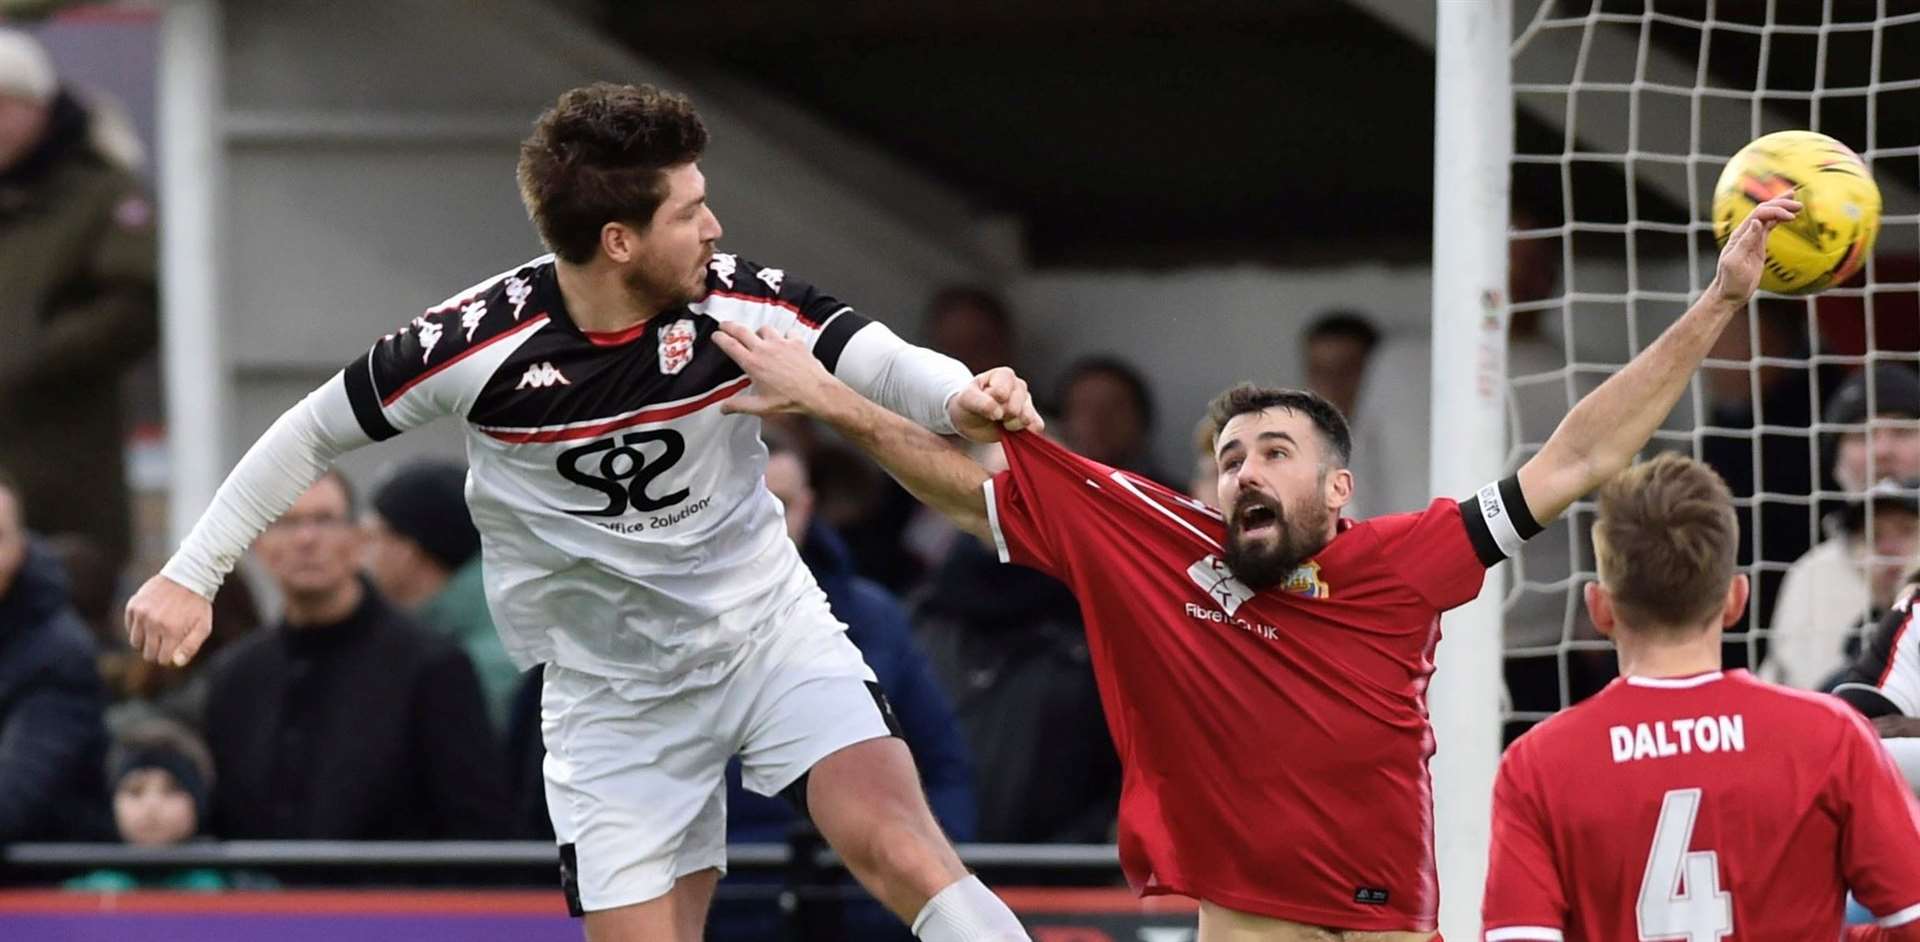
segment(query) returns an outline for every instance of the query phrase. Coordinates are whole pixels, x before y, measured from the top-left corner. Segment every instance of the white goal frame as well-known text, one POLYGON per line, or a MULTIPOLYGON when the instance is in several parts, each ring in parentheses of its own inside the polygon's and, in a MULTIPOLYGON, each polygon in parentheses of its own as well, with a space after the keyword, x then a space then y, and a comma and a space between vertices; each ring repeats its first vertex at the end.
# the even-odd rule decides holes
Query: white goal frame
MULTIPOLYGON (((1510 169, 1514 132, 1511 62, 1511 0, 1437 2, 1432 303, 1431 494, 1466 495, 1503 474, 1508 450, 1506 396, 1507 277, 1510 169)), ((1502 606, 1507 575, 1504 566, 1492 568, 1477 600, 1446 615, 1428 702, 1437 746, 1432 764, 1441 930, 1450 939, 1477 941, 1490 835, 1492 786, 1501 750, 1502 606)))

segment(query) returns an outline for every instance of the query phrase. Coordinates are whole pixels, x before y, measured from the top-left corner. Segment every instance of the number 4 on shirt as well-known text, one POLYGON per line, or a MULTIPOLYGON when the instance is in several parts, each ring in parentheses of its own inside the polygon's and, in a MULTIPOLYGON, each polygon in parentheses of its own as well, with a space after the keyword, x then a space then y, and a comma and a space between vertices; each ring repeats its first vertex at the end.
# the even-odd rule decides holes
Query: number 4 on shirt
POLYGON ((1717 853, 1709 850, 1689 851, 1703 793, 1700 788, 1674 789, 1665 793, 1636 906, 1639 938, 1643 942, 1714 942, 1731 934, 1734 928, 1731 894, 1719 887, 1717 853))

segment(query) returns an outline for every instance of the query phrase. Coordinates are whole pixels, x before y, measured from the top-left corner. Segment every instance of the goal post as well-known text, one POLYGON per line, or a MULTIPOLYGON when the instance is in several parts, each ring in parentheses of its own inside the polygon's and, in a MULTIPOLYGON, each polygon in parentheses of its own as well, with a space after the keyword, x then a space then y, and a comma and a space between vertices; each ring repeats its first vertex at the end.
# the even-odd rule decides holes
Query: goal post
MULTIPOLYGON (((1502 475, 1508 448, 1506 413, 1507 242, 1513 123, 1510 64, 1511 0, 1438 3, 1435 42, 1435 137, 1432 308, 1431 493, 1464 496, 1502 475)), ((1477 939, 1491 818, 1490 794, 1500 752, 1503 567, 1494 568, 1476 600, 1446 615, 1428 700, 1437 748, 1432 762, 1436 847, 1441 895, 1440 928, 1449 939, 1477 939)))

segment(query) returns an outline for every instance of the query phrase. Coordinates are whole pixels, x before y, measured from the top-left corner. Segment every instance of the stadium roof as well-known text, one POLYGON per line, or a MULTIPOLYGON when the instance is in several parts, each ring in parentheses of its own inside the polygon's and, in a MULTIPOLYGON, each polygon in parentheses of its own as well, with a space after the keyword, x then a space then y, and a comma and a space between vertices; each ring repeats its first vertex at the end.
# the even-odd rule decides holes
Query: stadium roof
MULTIPOLYGON (((707 0, 695 16, 677 4, 606 3, 609 27, 638 51, 690 75, 723 73, 865 139, 989 209, 1018 217, 1034 264, 1174 264, 1208 259, 1324 262, 1353 257, 1424 259, 1431 249, 1434 59, 1427 43, 1343 0, 1047 0, 846 0, 829 6, 764 0, 707 0)), ((1581 166, 1574 175, 1575 198, 1585 215, 1625 212, 1625 182, 1617 167, 1581 166)), ((1750 88, 1757 72, 1757 44, 1715 30, 1713 76, 1750 88)), ((1804 55, 1773 50, 1768 86, 1811 88, 1811 43, 1804 55)), ((1550 118, 1522 110, 1517 129, 1521 150, 1559 151, 1562 131, 1550 118)), ((1880 116, 1880 147, 1905 137, 1920 145, 1920 101, 1880 116)), ((1515 198, 1551 220, 1559 213, 1558 182, 1520 177, 1515 198)), ((1693 61, 1699 31, 1664 27, 1650 38, 1656 47, 1693 61)), ((1832 134, 1863 142, 1864 118, 1838 103, 1822 117, 1832 134)), ((1682 202, 1642 183, 1641 212, 1685 218, 1682 202)), ((1920 44, 1889 44, 1883 74, 1899 74, 1899 58, 1920 61, 1920 44)), ((1817 12, 1819 2, 1781 1, 1776 15, 1791 18, 1802 4, 1817 12)), ((1718 15, 1738 20, 1743 0, 1722 0, 1718 15)), ((1515 26, 1530 20, 1535 3, 1519 0, 1515 26)), ((1661 2, 1687 16, 1691 0, 1661 2)), ((1856 45, 1869 36, 1857 33, 1834 41, 1856 45)))

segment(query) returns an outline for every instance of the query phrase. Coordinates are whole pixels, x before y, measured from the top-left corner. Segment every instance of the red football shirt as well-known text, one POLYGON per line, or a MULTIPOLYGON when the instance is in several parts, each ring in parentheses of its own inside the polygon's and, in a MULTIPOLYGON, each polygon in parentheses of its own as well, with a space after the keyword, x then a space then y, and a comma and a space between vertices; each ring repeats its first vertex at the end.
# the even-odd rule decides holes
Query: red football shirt
POLYGON ((1864 719, 1836 698, 1767 685, 1741 670, 1676 679, 1627 678, 1531 729, 1507 750, 1495 786, 1492 851, 1483 917, 1487 940, 1819 940, 1840 938, 1847 889, 1891 927, 1920 918, 1920 808, 1864 719))
POLYGON ((1424 512, 1342 523, 1332 543, 1282 585, 1255 593, 1233 578, 1221 560, 1225 526, 1218 514, 1161 486, 1085 459, 1035 435, 1015 434, 1004 442, 1011 467, 988 484, 990 519, 1000 558, 1047 572, 1067 583, 1079 599, 1105 713, 1125 771, 1118 819, 1121 861, 1132 884, 1144 894, 1180 893, 1236 910, 1321 926, 1359 930, 1431 930, 1437 907, 1428 762, 1433 743, 1424 700, 1442 611, 1476 597, 1486 569, 1531 526, 1502 516, 1496 487, 1468 503, 1437 500, 1424 512))

